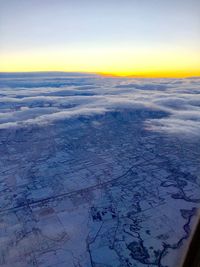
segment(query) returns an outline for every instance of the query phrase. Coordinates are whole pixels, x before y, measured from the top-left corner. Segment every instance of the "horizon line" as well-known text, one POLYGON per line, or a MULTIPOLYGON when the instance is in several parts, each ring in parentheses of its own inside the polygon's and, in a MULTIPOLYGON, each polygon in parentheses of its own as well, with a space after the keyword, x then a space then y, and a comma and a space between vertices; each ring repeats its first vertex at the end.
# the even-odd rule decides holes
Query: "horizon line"
POLYGON ((72 71, 52 70, 36 70, 34 71, 0 71, 0 74, 15 74, 36 73, 57 73, 76 74, 83 74, 94 75, 112 78, 131 78, 150 79, 156 79, 164 78, 173 79, 180 78, 184 79, 191 78, 200 78, 200 73, 196 75, 178 74, 171 74, 171 75, 167 73, 162 75, 163 74, 158 74, 154 73, 147 75, 149 74, 121 74, 111 73, 97 72, 77 71, 72 71))

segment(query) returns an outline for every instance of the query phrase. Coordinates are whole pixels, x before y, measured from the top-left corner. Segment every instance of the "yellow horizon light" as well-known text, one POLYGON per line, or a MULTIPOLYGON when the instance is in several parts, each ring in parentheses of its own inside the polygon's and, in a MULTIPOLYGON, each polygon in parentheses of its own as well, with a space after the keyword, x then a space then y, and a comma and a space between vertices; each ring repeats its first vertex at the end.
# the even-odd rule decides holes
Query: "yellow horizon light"
POLYGON ((154 78, 174 77, 181 78, 193 76, 200 76, 200 55, 199 51, 185 51, 179 48, 173 49, 160 49, 150 47, 148 48, 134 48, 130 47, 118 49, 109 47, 101 48, 71 48, 63 49, 48 49, 37 51, 26 51, 19 53, 6 53, 0 54, 0 59, 1 63, 0 68, 0 72, 23 72, 46 71, 82 72, 89 73, 97 73, 103 75, 115 77, 129 77, 154 78))

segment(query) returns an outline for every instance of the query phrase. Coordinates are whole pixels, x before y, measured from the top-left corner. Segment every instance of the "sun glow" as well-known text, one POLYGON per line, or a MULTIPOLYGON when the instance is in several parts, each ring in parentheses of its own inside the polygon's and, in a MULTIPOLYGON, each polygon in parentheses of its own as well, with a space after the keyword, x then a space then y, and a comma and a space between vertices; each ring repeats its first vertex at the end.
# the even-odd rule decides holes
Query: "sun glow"
POLYGON ((172 49, 164 48, 161 50, 152 47, 146 48, 125 47, 120 49, 107 47, 105 48, 100 47, 91 49, 82 47, 84 48, 65 48, 54 50, 49 49, 37 51, 23 51, 20 53, 3 53, 0 57, 1 61, 0 72, 20 72, 43 71, 55 71, 78 72, 86 72, 99 73, 105 75, 114 76, 153 77, 179 77, 200 76, 200 58, 198 53, 190 51, 190 52, 180 49, 172 49))

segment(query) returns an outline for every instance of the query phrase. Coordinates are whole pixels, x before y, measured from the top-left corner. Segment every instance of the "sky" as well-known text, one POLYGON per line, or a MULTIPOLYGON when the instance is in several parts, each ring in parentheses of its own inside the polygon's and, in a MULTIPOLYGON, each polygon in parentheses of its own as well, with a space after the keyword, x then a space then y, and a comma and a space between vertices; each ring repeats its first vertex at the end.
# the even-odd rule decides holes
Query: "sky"
POLYGON ((6 72, 37 71, 59 71, 82 72, 91 72, 123 76, 130 75, 144 77, 177 77, 200 76, 200 0, 120 0, 104 0, 100 1, 92 0, 27 0, 0 0, 0 71, 6 72))

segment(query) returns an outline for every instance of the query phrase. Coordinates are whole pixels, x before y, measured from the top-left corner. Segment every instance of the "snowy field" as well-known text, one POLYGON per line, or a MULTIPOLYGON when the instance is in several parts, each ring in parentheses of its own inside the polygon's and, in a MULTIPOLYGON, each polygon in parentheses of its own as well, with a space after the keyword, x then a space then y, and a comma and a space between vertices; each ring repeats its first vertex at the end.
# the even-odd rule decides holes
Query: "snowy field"
POLYGON ((56 73, 37 73, 33 74, 0 74, 0 266, 7 267, 138 267, 179 267, 183 259, 190 237, 198 218, 200 203, 200 78, 180 79, 133 79, 107 78, 96 75, 56 73))

